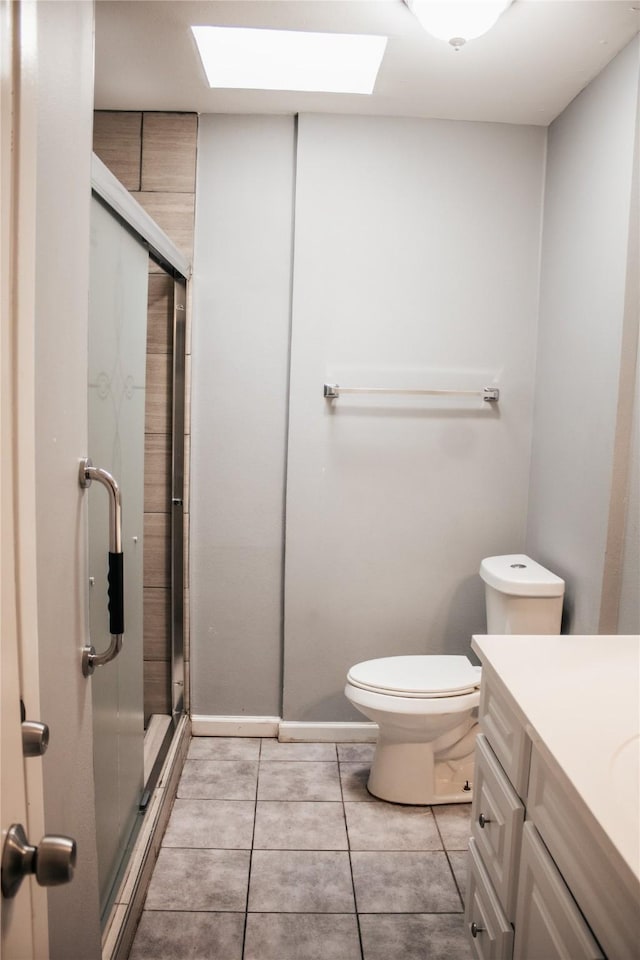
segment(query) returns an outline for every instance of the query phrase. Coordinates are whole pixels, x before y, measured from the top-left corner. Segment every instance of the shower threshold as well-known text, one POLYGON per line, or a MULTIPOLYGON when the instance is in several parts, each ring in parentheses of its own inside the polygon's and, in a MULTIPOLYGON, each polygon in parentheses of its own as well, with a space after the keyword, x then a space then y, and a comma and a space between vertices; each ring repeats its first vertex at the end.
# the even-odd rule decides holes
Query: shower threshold
POLYGON ((168 731, 172 723, 171 716, 155 714, 151 717, 144 736, 144 783, 148 784, 153 770, 166 739, 168 731))

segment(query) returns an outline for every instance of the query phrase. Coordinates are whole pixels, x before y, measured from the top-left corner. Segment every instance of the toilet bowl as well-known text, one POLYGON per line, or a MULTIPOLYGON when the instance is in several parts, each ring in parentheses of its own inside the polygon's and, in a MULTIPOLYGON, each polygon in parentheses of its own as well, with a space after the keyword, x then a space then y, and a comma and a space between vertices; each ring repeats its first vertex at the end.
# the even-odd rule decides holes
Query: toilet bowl
POLYGON ((344 694, 360 712, 379 725, 379 734, 368 783, 369 792, 384 800, 407 804, 426 804, 460 802, 470 799, 480 680, 480 669, 463 656, 416 656, 382 658, 357 664, 349 670, 344 694))
MULTIPOLYGON (((380 728, 367 788, 375 796, 388 801, 406 804, 430 804, 467 802, 472 799, 474 755, 481 673, 464 655, 415 655, 386 657, 360 663, 349 669, 344 693, 348 700, 380 728)), ((564 581, 524 554, 484 558, 479 574, 484 581, 488 634, 555 634, 560 632, 564 581)))

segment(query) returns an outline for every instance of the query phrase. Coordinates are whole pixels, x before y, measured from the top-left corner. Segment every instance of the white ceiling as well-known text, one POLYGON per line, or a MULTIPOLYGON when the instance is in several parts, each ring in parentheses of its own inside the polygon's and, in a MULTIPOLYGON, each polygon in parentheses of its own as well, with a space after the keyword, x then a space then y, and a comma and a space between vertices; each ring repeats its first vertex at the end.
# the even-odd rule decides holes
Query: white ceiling
POLYGON ((640 0, 516 0, 489 33, 458 51, 426 35, 402 0, 98 0, 96 7, 96 66, 95 101, 97 109, 195 111, 201 113, 278 113, 319 112, 411 116, 548 125, 640 29, 640 0), (254 91, 212 90, 208 88, 189 27, 200 24, 382 34, 390 38, 372 96, 254 91))

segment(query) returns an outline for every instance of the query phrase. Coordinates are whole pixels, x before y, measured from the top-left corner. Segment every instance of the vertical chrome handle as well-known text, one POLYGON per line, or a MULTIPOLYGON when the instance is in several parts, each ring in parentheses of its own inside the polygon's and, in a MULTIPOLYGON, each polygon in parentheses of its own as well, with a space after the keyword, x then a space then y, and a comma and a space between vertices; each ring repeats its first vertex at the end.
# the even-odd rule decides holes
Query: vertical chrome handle
POLYGON ((88 488, 94 479, 102 484, 109 492, 109 546, 108 589, 109 628, 111 636, 111 641, 108 649, 98 654, 93 646, 84 646, 82 653, 82 668, 84 676, 90 676, 96 667, 108 663, 116 657, 122 648, 122 636, 124 632, 124 581, 122 539, 122 509, 120 488, 112 475, 104 469, 94 467, 89 457, 80 461, 79 480, 81 488, 88 488))

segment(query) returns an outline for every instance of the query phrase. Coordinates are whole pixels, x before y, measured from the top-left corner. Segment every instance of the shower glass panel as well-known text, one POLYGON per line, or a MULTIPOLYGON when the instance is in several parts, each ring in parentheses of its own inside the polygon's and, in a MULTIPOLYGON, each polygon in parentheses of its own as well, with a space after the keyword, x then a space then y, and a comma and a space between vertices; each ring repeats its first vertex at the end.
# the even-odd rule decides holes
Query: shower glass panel
MULTIPOLYGON (((94 760, 98 862, 102 914, 106 917, 111 895, 135 832, 144 785, 143 672, 143 537, 145 366, 148 275, 148 250, 93 196, 91 203, 91 258, 88 349, 89 361, 88 407, 89 427, 89 453, 94 465, 110 472, 121 487, 124 566, 124 632, 122 652, 111 662, 97 668, 92 677, 94 760)), ((90 640, 98 652, 107 649, 110 640, 107 607, 107 569, 109 524, 108 501, 105 491, 95 484, 88 498, 89 522, 90 640)))

